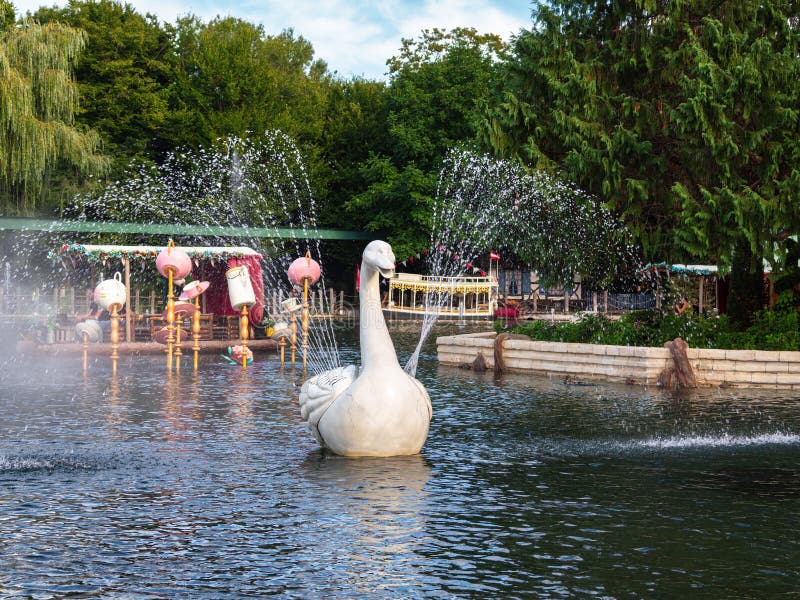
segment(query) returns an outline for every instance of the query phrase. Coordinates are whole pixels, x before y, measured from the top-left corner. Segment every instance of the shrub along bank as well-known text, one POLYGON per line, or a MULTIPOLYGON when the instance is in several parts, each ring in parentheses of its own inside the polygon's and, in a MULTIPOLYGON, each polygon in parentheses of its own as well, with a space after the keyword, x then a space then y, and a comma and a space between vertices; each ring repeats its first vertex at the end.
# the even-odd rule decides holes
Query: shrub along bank
MULTIPOLYGON (((800 351, 800 317, 791 293, 781 295, 775 307, 764 309, 755 314, 752 325, 743 331, 734 331, 727 316, 701 315, 689 312, 679 315, 670 312, 655 310, 635 311, 625 314, 617 320, 612 320, 602 314, 586 313, 574 322, 552 323, 548 321, 532 321, 517 325, 511 331, 529 336, 532 340, 616 345, 659 347, 676 338, 681 338, 692 348, 742 349, 800 351)), ((498 333, 506 331, 504 321, 496 321, 494 325, 498 333)))

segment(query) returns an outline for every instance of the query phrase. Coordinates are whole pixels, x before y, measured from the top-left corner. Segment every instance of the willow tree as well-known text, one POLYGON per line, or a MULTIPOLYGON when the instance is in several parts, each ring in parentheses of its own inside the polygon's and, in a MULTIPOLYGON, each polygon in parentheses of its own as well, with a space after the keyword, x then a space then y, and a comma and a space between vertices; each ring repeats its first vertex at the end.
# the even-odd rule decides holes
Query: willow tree
POLYGON ((99 137, 90 130, 82 130, 74 127, 74 116, 78 108, 77 88, 72 76, 72 65, 86 42, 83 32, 58 24, 40 25, 28 19, 19 26, 10 27, 0 32, 0 187, 3 191, 2 202, 4 214, 30 214, 36 210, 38 196, 46 182, 48 170, 63 161, 82 174, 99 174, 107 167, 107 159, 98 153, 99 137))
POLYGON ((762 257, 771 258, 782 240, 800 231, 800 213, 795 202, 800 193, 800 113, 798 4, 785 0, 722 2, 717 0, 596 2, 592 0, 552 0, 537 4, 534 28, 517 36, 501 96, 482 128, 482 140, 501 156, 513 156, 531 165, 561 171, 583 188, 598 195, 625 218, 651 260, 708 260, 732 269, 732 295, 742 281, 747 288, 730 307, 755 309, 763 282, 762 257))

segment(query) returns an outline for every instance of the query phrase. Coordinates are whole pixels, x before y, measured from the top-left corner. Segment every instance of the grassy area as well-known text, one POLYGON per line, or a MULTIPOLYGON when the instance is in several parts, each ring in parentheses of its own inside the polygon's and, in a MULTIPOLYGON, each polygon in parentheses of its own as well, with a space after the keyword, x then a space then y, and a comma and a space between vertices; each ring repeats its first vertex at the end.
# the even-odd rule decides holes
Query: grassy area
MULTIPOLYGON (((657 310, 635 311, 624 315, 618 320, 612 320, 600 314, 586 313, 576 322, 552 323, 545 321, 533 321, 518 325, 510 330, 529 336, 534 340, 636 346, 659 346, 678 337, 682 338, 690 347, 703 348, 775 350, 800 351, 800 318, 793 296, 789 293, 782 296, 774 308, 762 310, 756 314, 752 325, 744 331, 733 331, 726 316, 710 316, 687 313, 681 315, 657 310)), ((498 332, 507 331, 504 321, 495 321, 495 328, 498 332)))

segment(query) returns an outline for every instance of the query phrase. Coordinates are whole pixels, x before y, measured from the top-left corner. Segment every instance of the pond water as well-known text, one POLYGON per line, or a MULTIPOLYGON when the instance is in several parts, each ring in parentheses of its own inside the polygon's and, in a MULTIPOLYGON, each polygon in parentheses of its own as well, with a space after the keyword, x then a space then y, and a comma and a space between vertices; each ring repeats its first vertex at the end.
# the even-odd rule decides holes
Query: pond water
MULTIPOLYGON (((345 459, 321 452, 299 417, 296 398, 302 378, 299 372, 282 372, 275 356, 264 356, 245 371, 208 356, 196 375, 190 368, 168 375, 162 358, 124 358, 114 379, 107 358, 91 363, 88 378, 80 372, 81 356, 40 361, 2 355, 0 374, 0 597, 212 598, 278 595, 289 598, 453 598, 539 597, 558 598, 776 598, 795 594, 800 580, 800 393, 714 389, 683 395, 613 384, 567 384, 556 378, 483 374, 437 366, 434 337, 454 332, 440 325, 421 355, 418 376, 429 389, 435 413, 428 440, 420 456, 382 459, 345 459)), ((402 357, 410 355, 418 336, 408 325, 392 325, 392 333, 402 357)), ((353 334, 343 333, 344 354, 358 356, 353 334)))

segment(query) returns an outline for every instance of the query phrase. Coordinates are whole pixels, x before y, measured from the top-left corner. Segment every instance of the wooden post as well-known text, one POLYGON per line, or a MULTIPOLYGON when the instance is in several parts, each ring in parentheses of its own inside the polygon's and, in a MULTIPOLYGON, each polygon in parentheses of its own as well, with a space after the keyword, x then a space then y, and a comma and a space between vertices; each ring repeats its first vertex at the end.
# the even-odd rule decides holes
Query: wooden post
POLYGON ((699 290, 698 307, 698 311, 701 315, 704 311, 704 287, 705 277, 700 275, 699 282, 699 290))
POLYGON ((592 291, 593 312, 595 315, 598 311, 598 296, 596 291, 594 291, 593 293, 592 291))
POLYGON ((309 278, 305 277, 303 279, 303 293, 302 316, 302 352, 303 370, 306 371, 307 365, 308 341, 309 317, 309 300, 308 296, 309 292, 309 278))
POLYGON ((150 296, 150 307, 149 311, 150 315, 155 314, 155 291, 151 289, 150 296))
POLYGON ((604 310, 603 309, 604 314, 608 314, 608 290, 604 290, 603 292, 604 310))
POLYGON ((174 323, 175 319, 174 306, 174 302, 172 294, 173 286, 173 278, 175 271, 173 268, 167 268, 168 276, 167 311, 167 368, 170 372, 172 369, 174 346, 175 339, 174 334, 174 323))
POLYGON ((333 316, 334 312, 335 304, 335 292, 331 287, 329 290, 329 311, 331 316, 333 316))
POLYGON ((295 363, 296 352, 297 336, 297 322, 296 311, 292 311, 290 315, 290 330, 291 334, 290 338, 291 352, 291 360, 293 366, 295 363))
POLYGON ((181 345, 182 329, 185 314, 182 312, 178 312, 175 316, 175 347, 174 352, 176 369, 179 370, 181 365, 182 351, 181 345))

